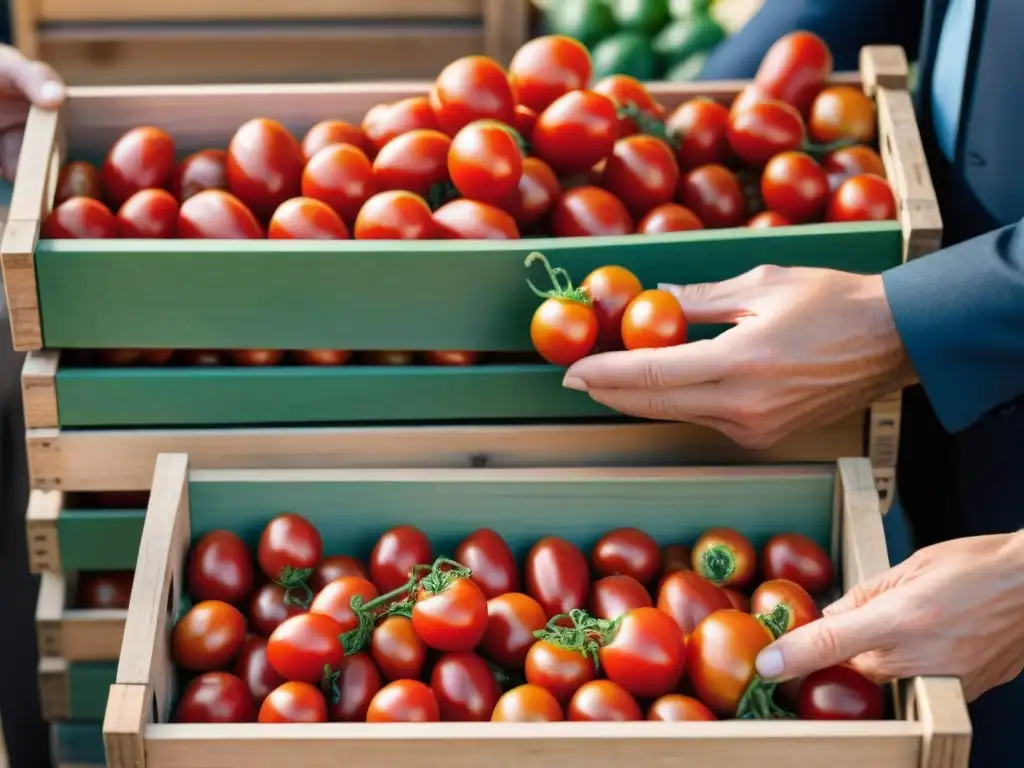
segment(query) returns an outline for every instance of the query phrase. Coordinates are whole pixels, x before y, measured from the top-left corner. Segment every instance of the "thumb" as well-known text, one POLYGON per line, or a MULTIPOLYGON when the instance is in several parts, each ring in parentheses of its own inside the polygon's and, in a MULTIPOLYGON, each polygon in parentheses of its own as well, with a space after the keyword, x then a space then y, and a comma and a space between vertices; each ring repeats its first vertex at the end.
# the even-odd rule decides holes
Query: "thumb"
POLYGON ((4 75, 35 106, 47 109, 53 109, 61 105, 65 98, 65 86, 59 75, 47 64, 27 59, 15 49, 4 50, 5 55, 0 58, 0 74, 4 75))
POLYGON ((717 283, 702 283, 686 285, 659 284, 658 289, 672 293, 679 302, 688 321, 694 324, 734 324, 742 317, 752 313, 745 302, 749 294, 741 283, 737 285, 737 277, 717 283))

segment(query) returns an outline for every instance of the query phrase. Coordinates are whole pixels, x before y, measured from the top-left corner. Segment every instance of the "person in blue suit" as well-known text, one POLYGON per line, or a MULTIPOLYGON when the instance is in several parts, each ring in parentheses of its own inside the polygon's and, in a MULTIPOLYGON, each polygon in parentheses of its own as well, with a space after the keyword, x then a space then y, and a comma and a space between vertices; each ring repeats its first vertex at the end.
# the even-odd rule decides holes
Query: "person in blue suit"
POLYGON ((883 394, 906 387, 897 492, 920 550, 875 581, 858 587, 829 610, 827 617, 782 638, 758 657, 758 670, 769 678, 786 679, 848 659, 877 678, 954 674, 962 680, 974 723, 972 766, 1001 766, 1020 763, 1016 741, 1024 705, 1024 447, 1024 88, 1024 2, 1013 0, 865 0, 770 0, 744 31, 726 43, 709 59, 706 76, 750 76, 772 41, 795 28, 817 30, 852 67, 854 51, 862 45, 913 33, 915 4, 923 13, 919 60, 918 114, 946 227, 944 249, 878 275, 864 276, 826 270, 765 267, 714 285, 671 286, 692 322, 734 324, 717 338, 668 349, 608 353, 583 360, 567 370, 564 384, 628 415, 706 424, 753 448, 769 446, 794 430, 864 407, 883 394), (897 32, 878 31, 895 15, 897 32))

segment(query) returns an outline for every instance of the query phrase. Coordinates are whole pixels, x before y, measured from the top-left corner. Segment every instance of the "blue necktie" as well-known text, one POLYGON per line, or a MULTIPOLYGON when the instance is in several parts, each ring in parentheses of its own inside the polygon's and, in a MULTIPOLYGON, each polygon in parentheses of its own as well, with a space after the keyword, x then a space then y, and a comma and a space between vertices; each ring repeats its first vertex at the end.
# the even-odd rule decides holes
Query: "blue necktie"
POLYGON ((932 121, 939 147, 948 160, 953 161, 956 153, 957 137, 964 92, 964 86, 977 0, 951 0, 940 35, 932 78, 931 91, 932 121))

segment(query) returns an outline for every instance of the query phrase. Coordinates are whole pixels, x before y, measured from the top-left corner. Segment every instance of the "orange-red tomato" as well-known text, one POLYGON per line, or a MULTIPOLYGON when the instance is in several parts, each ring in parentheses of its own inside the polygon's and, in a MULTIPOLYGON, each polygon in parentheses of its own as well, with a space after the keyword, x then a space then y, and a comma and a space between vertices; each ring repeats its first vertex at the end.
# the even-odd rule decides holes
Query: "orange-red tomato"
POLYGON ((762 61, 755 76, 754 85, 769 98, 778 99, 794 106, 803 114, 807 114, 815 97, 825 86, 833 72, 833 58, 827 44, 815 34, 803 30, 790 33, 777 40, 769 49, 762 61))
POLYGON ((336 212, 326 204, 316 199, 305 197, 297 197, 286 201, 277 208, 270 220, 268 234, 268 239, 336 240, 349 238, 349 232, 345 224, 336 212))
POLYGON ((764 211, 751 218, 747 225, 749 228, 771 228, 792 226, 792 223, 782 214, 775 211, 764 211))
POLYGON ((838 187, 829 200, 827 210, 827 221, 834 222, 878 221, 896 219, 897 212, 895 199, 891 188, 885 179, 871 174, 864 174, 849 178, 838 187))
POLYGON ((307 162, 322 149, 333 144, 347 144, 357 147, 369 155, 376 151, 361 127, 342 120, 324 120, 312 126, 306 134, 301 143, 303 158, 307 162))
POLYGON ((197 603, 176 623, 172 632, 171 643, 172 656, 176 664, 183 669, 199 672, 226 669, 245 641, 245 619, 235 607, 219 600, 208 600, 197 603))
POLYGON ((507 127, 493 121, 476 121, 462 128, 452 140, 447 157, 447 168, 452 182, 458 191, 466 198, 496 205, 500 204, 507 199, 516 191, 523 172, 523 159, 519 144, 507 127))
POLYGON ((813 595, 818 595, 827 589, 832 583, 834 576, 834 569, 828 553, 809 537, 794 533, 783 533, 773 537, 765 544, 762 554, 763 575, 765 579, 786 579, 798 584, 813 595))
POLYGON ((178 236, 183 239, 259 239, 263 237, 263 230, 251 211, 239 199, 228 193, 220 190, 204 190, 185 200, 181 205, 178 221, 178 236))
POLYGON ((348 362, 352 355, 352 351, 340 350, 297 350, 292 353, 297 363, 304 365, 331 366, 342 365, 348 362))
POLYGON ((405 190, 426 197, 433 187, 449 180, 448 157, 452 141, 447 135, 437 130, 417 129, 398 136, 382 147, 372 165, 378 191, 405 190))
POLYGON ((487 601, 488 622, 478 649, 482 654, 506 669, 523 669, 529 651, 536 641, 533 633, 546 627, 548 618, 544 610, 538 602, 526 594, 511 591, 493 597, 487 601))
POLYGON ((435 236, 439 239, 459 239, 500 240, 519 239, 520 234, 514 218, 508 213, 492 205, 465 198, 460 198, 447 203, 436 210, 433 214, 435 236))
POLYGON ((479 361, 480 353, 473 351, 449 350, 441 351, 427 351, 423 353, 424 360, 428 365, 443 366, 469 366, 474 364, 479 361))
POLYGON ((470 578, 457 578, 437 593, 421 587, 416 596, 416 601, 412 611, 413 628, 428 647, 440 651, 448 652, 471 651, 479 644, 486 630, 488 621, 487 600, 480 588, 470 578))
POLYGON ((111 239, 118 237, 118 223, 116 218, 104 204, 92 198, 86 197, 72 197, 54 208, 42 223, 40 235, 42 239, 111 239))
POLYGON ((677 193, 676 201, 694 212, 707 228, 724 228, 741 226, 746 219, 745 203, 742 186, 738 178, 733 172, 721 165, 705 165, 694 169, 682 175, 677 193))
POLYGON ((634 233, 634 221, 625 205, 611 193, 598 187, 586 186, 567 190, 557 201, 553 210, 551 223, 552 233, 557 237, 583 237, 607 235, 625 235, 634 233))
POLYGON ((324 677, 327 666, 336 671, 341 666, 344 656, 340 640, 341 626, 334 618, 325 614, 315 613, 303 613, 287 619, 278 626, 269 637, 267 655, 270 663, 276 671, 288 680, 317 683, 324 677))
POLYGON ((822 613, 812 597, 802 586, 785 579, 774 579, 763 582, 755 590, 750 601, 750 612, 756 615, 771 614, 778 608, 781 620, 776 627, 783 632, 787 632, 821 618, 822 613))
POLYGON ((301 182, 302 196, 318 200, 330 206, 349 227, 353 225, 361 208, 378 190, 372 164, 366 154, 359 148, 347 143, 327 146, 311 158, 303 171, 301 182))
POLYGON ((512 215, 521 231, 527 230, 542 222, 551 211, 562 192, 561 185, 553 170, 544 161, 530 156, 522 161, 523 170, 515 192, 501 205, 512 215))
POLYGON ((353 231, 355 239, 368 240, 421 240, 430 239, 435 231, 432 215, 429 206, 422 197, 408 191, 388 191, 376 194, 363 205, 356 218, 353 231))
POLYGON ((656 577, 661 564, 661 553, 657 543, 649 534, 637 528, 623 527, 609 532, 600 538, 594 546, 591 555, 591 563, 595 574, 602 577, 617 574, 629 575, 644 585, 650 584, 656 577))
POLYGON ((737 157, 754 166, 762 167, 778 153, 801 150, 806 142, 806 129, 799 112, 791 106, 779 101, 761 101, 741 110, 734 109, 730 114, 727 133, 729 145, 737 157))
POLYGON ((757 563, 756 553, 749 540, 736 530, 724 527, 717 527, 706 530, 694 544, 692 552, 693 571, 720 586, 742 588, 751 582, 756 575, 757 563))
POLYGON ((687 170, 703 165, 724 163, 729 159, 731 151, 728 139, 729 111, 726 107, 716 102, 705 99, 692 99, 683 103, 671 114, 666 122, 666 129, 669 135, 677 139, 676 157, 681 169, 687 170))
POLYGON ((597 163, 611 155, 619 133, 619 117, 614 103, 608 97, 589 91, 572 91, 560 97, 539 114, 532 138, 533 153, 546 162, 557 172, 564 175, 585 173, 597 163))
POLYGON ((704 228, 703 224, 699 218, 692 210, 676 203, 669 202, 658 206, 647 213, 637 226, 637 234, 662 234, 672 232, 699 230, 704 228))
POLYGON ((423 683, 413 679, 403 679, 391 683, 385 686, 374 696, 369 705, 365 722, 372 723, 419 722, 440 722, 440 712, 437 700, 431 689, 423 683))
POLYGON ((256 703, 246 683, 234 675, 223 672, 207 672, 191 680, 182 694, 176 708, 174 721, 181 723, 238 723, 253 722, 256 718, 256 703))
POLYGON ((523 45, 514 55, 509 68, 509 77, 518 103, 539 114, 558 98, 568 92, 585 88, 592 78, 592 64, 589 52, 579 41, 565 35, 549 35, 536 38, 523 45))
POLYGON ((236 364, 241 366, 258 367, 274 366, 280 363, 284 356, 284 352, 280 350, 271 350, 258 349, 254 350, 233 350, 228 353, 236 364))
POLYGON ((537 351, 548 363, 566 368, 591 353, 596 345, 598 336, 598 320, 592 307, 585 303, 567 298, 547 298, 537 309, 532 317, 530 331, 532 344, 537 351))
POLYGON ((841 85, 825 88, 814 100, 808 122, 809 135, 813 141, 824 144, 829 144, 841 141, 870 142, 875 138, 877 118, 874 102, 860 89, 850 86, 841 85))
POLYGON ((795 224, 803 223, 821 216, 829 199, 829 184, 826 172, 813 158, 803 152, 784 152, 771 159, 764 170, 761 181, 761 189, 763 200, 768 208, 781 214, 795 224))
POLYGON ((377 105, 366 113, 361 127, 372 147, 372 152, 367 152, 367 156, 372 156, 391 140, 404 133, 419 129, 432 129, 437 131, 440 127, 426 96, 406 98, 390 104, 377 105))
MULTIPOLYGON (((593 85, 591 90, 608 97, 620 108, 637 109, 647 118, 660 121, 665 117, 665 108, 656 101, 645 86, 634 77, 622 74, 613 74, 603 78, 593 85)), ((634 119, 624 116, 620 118, 620 138, 638 133, 639 127, 634 119)))
POLYGON ((584 684, 595 679, 597 671, 594 661, 575 650, 568 650, 545 640, 539 640, 532 645, 527 653, 525 664, 525 676, 528 683, 544 688, 548 691, 564 706, 584 684))
POLYGON ((321 723, 327 721, 327 706, 323 694, 314 686, 306 682, 290 681, 278 687, 267 696, 259 710, 258 723, 321 723))
POLYGON ((612 154, 607 158, 600 185, 621 200, 635 217, 641 217, 657 206, 671 201, 678 186, 680 175, 678 166, 670 148, 664 141, 649 135, 639 134, 621 138, 615 143, 612 154))
POLYGON ((430 687, 437 701, 442 721, 451 722, 482 722, 489 721, 502 692, 494 673, 486 661, 477 654, 469 652, 446 653, 439 658, 433 668, 430 679, 430 687))
POLYGON ((494 119, 511 126, 515 120, 515 101, 506 71, 495 61, 485 56, 476 55, 459 58, 444 68, 435 81, 429 95, 429 103, 442 130, 451 136, 473 121, 481 119, 494 119))
POLYGON ((834 190, 841 183, 852 176, 863 174, 873 174, 885 178, 884 165, 878 153, 870 147, 862 145, 855 145, 834 150, 823 157, 822 164, 829 176, 830 185, 834 190))
POLYGON ((593 309, 599 326, 598 343, 604 351, 622 349, 622 318, 628 304, 643 292, 643 287, 638 278, 630 271, 620 266, 610 265, 596 269, 585 278, 581 285, 591 300, 593 309))
POLYGON ((602 619, 613 620, 636 608, 653 606, 651 597, 645 586, 631 576, 619 574, 603 577, 593 583, 589 603, 589 611, 592 616, 602 619))
POLYGON ((454 553, 454 559, 472 572, 471 578, 480 588, 484 595, 488 599, 507 593, 519 591, 520 585, 520 576, 516 559, 507 542, 495 531, 482 527, 472 532, 459 544, 454 553))
POLYGON ((646 606, 630 610, 619 618, 610 641, 601 647, 598 653, 602 669, 609 680, 619 684, 630 693, 640 698, 655 698, 676 691, 686 669, 686 651, 681 630, 671 616, 654 607, 646 606))
POLYGON ((699 623, 715 611, 728 609, 733 607, 725 591, 690 570, 678 570, 670 573, 663 579, 658 593, 657 608, 673 618, 684 635, 690 635, 699 623))
POLYGON ((171 193, 181 202, 204 190, 211 189, 228 190, 226 165, 228 153, 219 149, 207 149, 189 155, 177 166, 171 178, 168 188, 171 193))
POLYGON ((164 130, 150 126, 131 129, 118 139, 107 154, 101 170, 101 179, 106 199, 118 207, 133 194, 143 189, 166 187, 175 166, 175 148, 173 140, 164 130))
POLYGON ((379 593, 372 583, 365 578, 354 576, 345 576, 334 580, 321 589, 310 604, 308 612, 324 614, 333 617, 339 624, 343 633, 357 627, 359 623, 358 618, 352 609, 350 604, 353 597, 359 596, 364 604, 378 597, 379 593))
POLYGON ((675 296, 669 292, 655 289, 645 291, 630 302, 623 313, 622 326, 622 337, 625 350, 674 346, 685 343, 688 325, 683 310, 675 296))
POLYGON ((609 680, 594 680, 582 685, 572 698, 567 707, 567 721, 598 721, 602 722, 613 721, 638 721, 643 719, 642 713, 635 699, 625 688, 609 680))
POLYGON ((98 200, 102 199, 102 187, 100 177, 100 171, 93 164, 82 161, 75 161, 67 164, 62 167, 58 177, 57 190, 55 194, 54 205, 58 205, 73 197, 88 197, 98 200))
POLYGON ((698 698, 720 717, 734 717, 741 698, 756 675, 755 661, 759 652, 773 641, 772 633, 754 616, 731 609, 713 612, 697 626, 687 642, 689 679, 698 698))
POLYGON ((285 127, 277 121, 265 118, 257 118, 244 123, 231 138, 228 149, 226 166, 229 189, 240 200, 261 220, 266 221, 284 201, 300 195, 302 174, 305 163, 299 143, 285 127))
POLYGON ((527 142, 531 141, 533 130, 536 124, 537 117, 537 113, 533 110, 522 105, 517 105, 515 111, 515 122, 513 126, 522 138, 527 142))
POLYGON ((380 673, 369 654, 361 652, 344 657, 337 682, 340 695, 339 701, 329 704, 329 719, 333 722, 365 722, 371 701, 383 685, 380 673))
POLYGON ((492 722, 556 722, 564 720, 564 714, 558 700, 547 690, 537 685, 525 684, 506 692, 498 701, 494 708, 491 718, 492 722))
POLYGON ((384 619, 374 630, 371 636, 370 653, 385 680, 417 679, 422 672, 426 661, 427 651, 426 645, 413 628, 411 619, 402 616, 391 616, 384 619))
POLYGON ((653 703, 648 711, 647 720, 652 721, 679 722, 708 721, 714 721, 718 720, 714 713, 700 701, 691 697, 679 694, 670 694, 660 698, 653 703))

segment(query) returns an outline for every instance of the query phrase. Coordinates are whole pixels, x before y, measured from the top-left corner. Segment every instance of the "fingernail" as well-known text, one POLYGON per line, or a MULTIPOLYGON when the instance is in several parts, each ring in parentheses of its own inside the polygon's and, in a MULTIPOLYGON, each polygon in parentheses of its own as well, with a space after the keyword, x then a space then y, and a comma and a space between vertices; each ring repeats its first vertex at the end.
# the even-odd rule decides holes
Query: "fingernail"
POLYGON ((770 679, 774 679, 781 676, 784 671, 784 662, 782 653, 776 649, 766 649, 759 654, 756 659, 756 668, 759 675, 764 678, 770 679))
POLYGON ((47 103, 59 102, 63 99, 64 93, 64 88, 58 83, 51 80, 43 84, 40 90, 40 96, 43 101, 47 103))
POLYGON ((588 391, 587 385, 583 380, 576 377, 566 376, 563 380, 563 387, 573 390, 584 392, 588 391))

